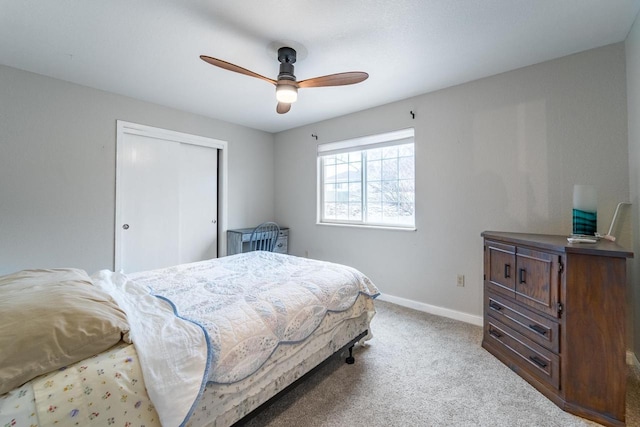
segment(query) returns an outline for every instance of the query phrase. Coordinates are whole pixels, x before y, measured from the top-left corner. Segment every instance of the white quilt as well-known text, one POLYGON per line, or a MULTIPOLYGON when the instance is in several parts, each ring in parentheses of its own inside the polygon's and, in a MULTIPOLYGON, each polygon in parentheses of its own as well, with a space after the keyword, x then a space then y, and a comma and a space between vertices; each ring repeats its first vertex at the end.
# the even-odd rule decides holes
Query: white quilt
POLYGON ((177 314, 198 323, 207 331, 212 353, 212 357, 208 380, 217 383, 233 383, 241 380, 256 372, 280 344, 299 342, 307 338, 318 326, 328 312, 341 312, 351 307, 361 293, 375 298, 379 291, 367 277, 355 269, 337 264, 269 252, 259 251, 129 275, 138 284, 147 285, 153 293, 173 302, 177 314))
POLYGON ((132 339, 141 362, 145 384, 163 425, 184 425, 207 382, 226 384, 240 381, 259 369, 280 345, 303 341, 316 329, 328 312, 343 312, 353 305, 360 293, 375 298, 379 292, 369 279, 357 270, 342 265, 268 252, 252 252, 222 258, 129 275, 104 271, 93 276, 94 282, 112 295, 128 315, 132 339), (151 297, 149 290, 159 298, 151 297))

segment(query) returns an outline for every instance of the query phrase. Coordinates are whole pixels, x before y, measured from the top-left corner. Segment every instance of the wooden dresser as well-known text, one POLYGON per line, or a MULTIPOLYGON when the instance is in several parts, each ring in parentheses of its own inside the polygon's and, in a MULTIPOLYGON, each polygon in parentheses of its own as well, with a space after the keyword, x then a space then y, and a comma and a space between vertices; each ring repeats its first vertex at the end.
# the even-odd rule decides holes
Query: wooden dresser
POLYGON ((626 323, 626 259, 634 255, 613 242, 602 240, 594 244, 585 243, 569 244, 565 236, 542 235, 485 231, 482 235, 484 239, 484 333, 482 346, 564 410, 608 426, 625 426, 626 362, 625 329, 626 323))

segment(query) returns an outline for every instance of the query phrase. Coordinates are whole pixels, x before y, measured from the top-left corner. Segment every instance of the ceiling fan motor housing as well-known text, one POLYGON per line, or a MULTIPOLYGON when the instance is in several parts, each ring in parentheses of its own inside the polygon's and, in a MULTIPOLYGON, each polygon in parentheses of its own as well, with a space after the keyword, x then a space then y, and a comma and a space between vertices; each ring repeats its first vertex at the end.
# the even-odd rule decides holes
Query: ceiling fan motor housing
POLYGON ((284 63, 290 63, 292 64, 296 62, 296 53, 295 49, 288 47, 281 47, 278 51, 278 58, 279 62, 284 63))
POLYGON ((281 47, 278 51, 278 59, 280 63, 280 68, 278 78, 278 80, 290 80, 295 81, 294 69, 294 65, 293 65, 296 61, 296 52, 293 48, 287 47, 281 47))

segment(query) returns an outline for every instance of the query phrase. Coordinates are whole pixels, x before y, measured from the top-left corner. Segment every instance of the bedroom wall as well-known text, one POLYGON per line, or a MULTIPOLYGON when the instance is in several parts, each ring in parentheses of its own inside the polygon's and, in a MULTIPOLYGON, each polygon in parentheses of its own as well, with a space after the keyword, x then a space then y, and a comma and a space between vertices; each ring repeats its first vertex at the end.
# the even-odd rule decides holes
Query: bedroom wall
MULTIPOLYGON (((624 44, 618 43, 449 88, 365 111, 276 134, 276 220, 290 228, 290 253, 343 263, 356 267, 369 276, 388 299, 413 307, 476 323, 481 322, 483 249, 480 233, 485 230, 570 234, 572 227, 572 193, 574 184, 597 185, 599 229, 606 232, 617 202, 629 199, 627 124, 624 44), (416 137, 416 232, 316 225, 316 144, 398 129, 414 126, 416 137), (457 273, 466 275, 465 287, 456 287, 457 273)), ((628 247, 631 243, 629 220, 623 218, 619 241, 628 247)))
POLYGON ((274 172, 273 168, 274 138, 271 134, 85 87, 0 65, 0 275, 25 268, 78 267, 92 273, 98 269, 113 268, 115 200, 116 119, 228 141, 228 228, 249 226, 274 218, 274 172))
POLYGON ((634 353, 640 357, 640 233, 636 232, 640 223, 640 16, 636 20, 625 42, 626 54, 628 126, 630 182, 632 223, 634 224, 633 249, 636 257, 629 262, 631 266, 631 298, 633 305, 631 310, 634 318, 633 324, 634 337, 633 335, 634 353))

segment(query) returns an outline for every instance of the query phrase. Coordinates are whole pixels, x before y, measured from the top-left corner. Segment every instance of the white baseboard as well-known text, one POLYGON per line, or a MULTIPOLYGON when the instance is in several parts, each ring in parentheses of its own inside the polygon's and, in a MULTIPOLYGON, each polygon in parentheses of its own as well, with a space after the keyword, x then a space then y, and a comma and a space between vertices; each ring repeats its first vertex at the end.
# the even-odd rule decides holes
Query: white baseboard
POLYGON ((479 326, 483 326, 483 317, 474 315, 420 302, 386 294, 381 294, 377 299, 420 311, 457 320, 479 326))

